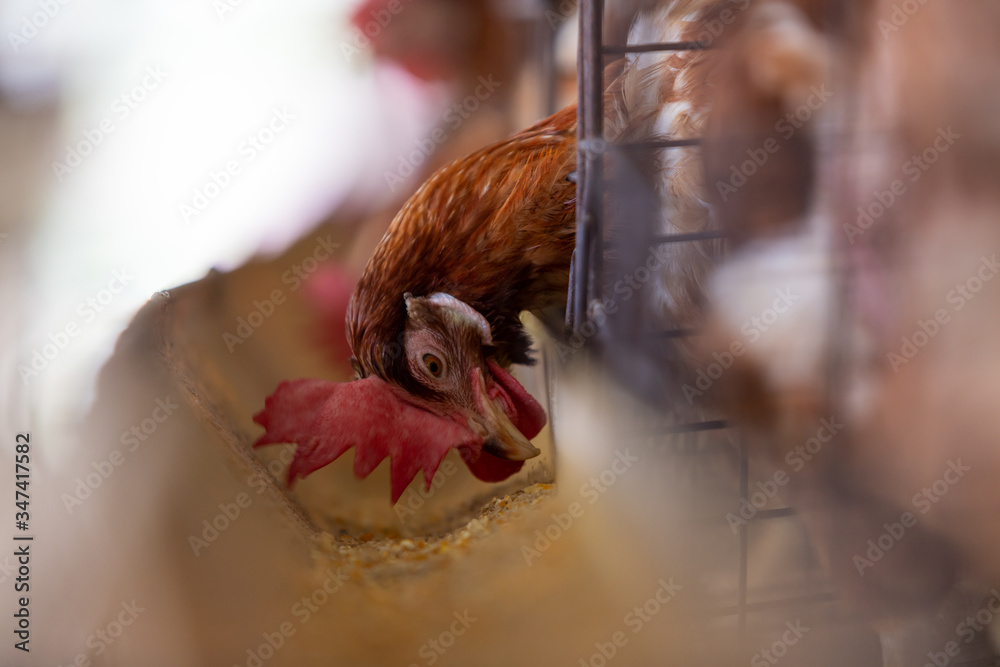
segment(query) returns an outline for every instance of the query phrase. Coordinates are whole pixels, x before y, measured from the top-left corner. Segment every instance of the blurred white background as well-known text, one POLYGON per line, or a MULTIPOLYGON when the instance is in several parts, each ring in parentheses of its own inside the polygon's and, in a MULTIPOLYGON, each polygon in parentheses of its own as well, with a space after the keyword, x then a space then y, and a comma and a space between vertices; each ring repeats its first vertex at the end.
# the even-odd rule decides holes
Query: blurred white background
POLYGON ((382 173, 395 167, 400 148, 423 136, 441 115, 447 96, 442 85, 429 84, 390 64, 374 65, 370 50, 353 47, 356 30, 348 24, 353 0, 296 0, 279 4, 240 0, 153 2, 15 0, 0 5, 0 85, 8 116, 27 128, 7 132, 0 159, 21 181, 7 192, 2 214, 4 293, 3 405, 13 428, 26 428, 25 419, 44 429, 50 443, 39 455, 50 465, 73 440, 58 427, 72 424, 88 406, 95 374, 133 313, 155 292, 202 277, 210 268, 231 269, 256 253, 279 252, 338 205, 378 206, 392 199, 382 173))

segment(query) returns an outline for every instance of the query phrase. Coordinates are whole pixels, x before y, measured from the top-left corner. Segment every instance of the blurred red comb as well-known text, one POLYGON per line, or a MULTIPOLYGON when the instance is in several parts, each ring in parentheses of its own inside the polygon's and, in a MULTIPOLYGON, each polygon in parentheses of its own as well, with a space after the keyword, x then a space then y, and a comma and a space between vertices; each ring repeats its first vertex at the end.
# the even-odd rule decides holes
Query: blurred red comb
POLYGON ((425 486, 429 488, 434 474, 449 449, 456 447, 475 477, 488 482, 501 481, 520 470, 524 462, 501 459, 482 451, 483 439, 466 426, 432 413, 404 400, 402 393, 380 378, 371 377, 346 383, 337 383, 314 379, 304 379, 281 383, 272 395, 265 400, 265 409, 253 416, 254 421, 267 430, 253 446, 295 442, 298 446, 288 472, 288 485, 333 462, 351 447, 355 448, 354 473, 359 479, 368 476, 386 456, 390 457, 391 499, 394 504, 421 468, 424 472, 425 486))

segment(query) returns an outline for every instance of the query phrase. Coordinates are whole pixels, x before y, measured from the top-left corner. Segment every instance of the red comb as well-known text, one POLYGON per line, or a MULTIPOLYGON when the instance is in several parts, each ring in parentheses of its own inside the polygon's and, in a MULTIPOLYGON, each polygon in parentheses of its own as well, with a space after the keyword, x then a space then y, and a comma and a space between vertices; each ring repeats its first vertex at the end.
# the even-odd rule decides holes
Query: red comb
MULTIPOLYGON (((390 456, 391 499, 394 504, 421 468, 424 472, 425 486, 429 488, 434 474, 449 448, 458 448, 463 459, 476 477, 487 482, 501 481, 520 470, 524 462, 507 461, 481 451, 483 439, 464 425, 432 413, 406 401, 401 392, 376 376, 345 383, 308 379, 283 382, 265 402, 265 408, 252 418, 267 431, 253 446, 295 442, 298 446, 288 472, 288 485, 331 463, 351 447, 355 447, 354 474, 360 478, 368 476, 386 456, 390 456)), ((535 427, 540 406, 501 368, 503 386, 513 410, 512 421, 518 426, 535 427), (528 416, 520 416, 522 408, 528 416)), ((522 431, 527 438, 537 435, 538 429, 522 431)))

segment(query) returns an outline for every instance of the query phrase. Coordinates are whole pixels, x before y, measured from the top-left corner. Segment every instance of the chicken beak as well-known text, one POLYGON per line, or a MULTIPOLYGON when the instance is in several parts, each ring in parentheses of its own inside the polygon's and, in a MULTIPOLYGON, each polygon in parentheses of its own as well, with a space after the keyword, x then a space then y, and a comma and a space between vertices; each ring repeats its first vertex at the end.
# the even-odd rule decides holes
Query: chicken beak
POLYGON ((503 459, 514 461, 524 461, 539 455, 541 451, 533 446, 517 428, 500 405, 495 401, 490 399, 482 372, 476 368, 476 380, 478 384, 477 400, 478 408, 469 419, 469 424, 472 430, 484 438, 483 451, 503 459))

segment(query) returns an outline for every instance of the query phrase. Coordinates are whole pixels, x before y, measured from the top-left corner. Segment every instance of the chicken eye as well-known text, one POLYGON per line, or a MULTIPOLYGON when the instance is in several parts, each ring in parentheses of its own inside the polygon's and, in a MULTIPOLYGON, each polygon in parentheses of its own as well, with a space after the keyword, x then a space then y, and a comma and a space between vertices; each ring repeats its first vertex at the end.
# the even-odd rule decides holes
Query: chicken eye
POLYGON ((444 373, 444 362, 438 357, 430 353, 423 354, 422 360, 427 371, 435 378, 441 378, 444 373))

